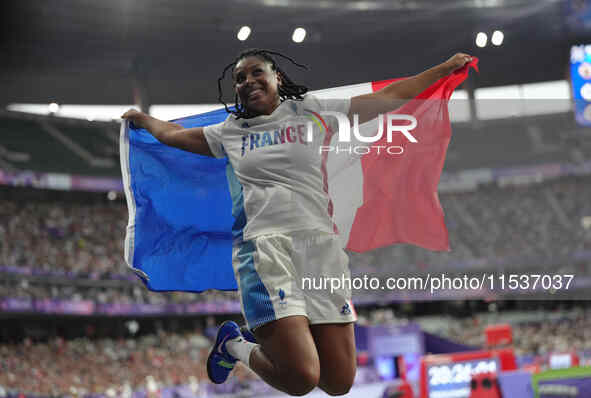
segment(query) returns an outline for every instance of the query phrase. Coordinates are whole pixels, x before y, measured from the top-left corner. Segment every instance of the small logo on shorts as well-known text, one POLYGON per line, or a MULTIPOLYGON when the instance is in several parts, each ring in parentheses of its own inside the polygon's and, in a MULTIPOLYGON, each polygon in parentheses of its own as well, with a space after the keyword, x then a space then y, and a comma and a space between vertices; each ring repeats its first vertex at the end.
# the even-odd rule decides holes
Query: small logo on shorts
POLYGON ((341 315, 349 315, 351 314, 351 310, 349 305, 350 304, 346 303, 345 304, 340 311, 341 315))
POLYGON ((286 294, 285 293, 283 289, 279 289, 278 296, 279 294, 280 301, 280 305, 283 306, 287 305, 287 303, 285 299, 286 294))

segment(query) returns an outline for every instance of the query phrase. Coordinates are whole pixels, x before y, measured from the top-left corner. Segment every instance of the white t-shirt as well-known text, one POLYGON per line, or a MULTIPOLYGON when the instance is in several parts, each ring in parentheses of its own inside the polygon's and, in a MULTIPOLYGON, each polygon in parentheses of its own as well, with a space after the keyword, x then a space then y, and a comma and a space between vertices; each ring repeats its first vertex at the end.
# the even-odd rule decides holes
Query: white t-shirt
POLYGON ((336 118, 318 115, 318 112, 328 111, 337 112, 348 115, 351 100, 322 100, 307 94, 303 101, 287 100, 280 104, 271 115, 264 115, 248 119, 238 119, 232 114, 222 123, 205 127, 204 133, 212 153, 217 157, 227 157, 242 188, 242 200, 236 200, 236 192, 233 192, 234 216, 242 211, 236 207, 244 206, 245 224, 242 239, 249 240, 256 236, 305 230, 317 230, 330 233, 334 232, 326 171, 326 155, 320 154, 320 146, 329 144, 327 129, 336 133, 338 126, 336 118), (307 142, 307 129, 310 121, 313 128, 313 141, 307 142))

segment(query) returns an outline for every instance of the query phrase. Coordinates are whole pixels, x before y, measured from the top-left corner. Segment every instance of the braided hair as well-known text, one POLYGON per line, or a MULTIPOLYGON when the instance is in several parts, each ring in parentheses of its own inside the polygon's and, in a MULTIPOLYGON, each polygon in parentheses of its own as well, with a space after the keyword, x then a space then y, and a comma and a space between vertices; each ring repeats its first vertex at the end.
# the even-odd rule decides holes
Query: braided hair
POLYGON ((257 57, 270 64, 272 70, 277 72, 281 79, 281 83, 278 87, 278 92, 281 102, 287 99, 303 100, 303 95, 309 90, 306 86, 295 84, 289 77, 278 65, 271 55, 276 55, 286 59, 301 68, 308 69, 306 66, 298 63, 291 58, 280 53, 264 49, 250 49, 242 52, 236 57, 234 61, 225 67, 222 74, 218 79, 218 101, 223 104, 227 112, 235 115, 237 119, 242 118, 247 118, 250 116, 248 110, 239 101, 238 94, 235 94, 235 106, 236 110, 231 110, 227 105, 223 99, 222 88, 222 83, 226 73, 230 68, 232 73, 238 62, 245 58, 252 56, 257 57))

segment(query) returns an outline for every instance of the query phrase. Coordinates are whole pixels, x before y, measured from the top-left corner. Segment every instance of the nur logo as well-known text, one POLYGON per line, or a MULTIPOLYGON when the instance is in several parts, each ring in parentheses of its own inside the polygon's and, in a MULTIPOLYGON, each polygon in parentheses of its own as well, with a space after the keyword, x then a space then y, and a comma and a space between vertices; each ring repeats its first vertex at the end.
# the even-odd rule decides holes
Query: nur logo
MULTIPOLYGON (((379 154, 381 150, 391 155, 401 155, 404 151, 404 147, 397 145, 393 145, 393 133, 400 133, 411 143, 418 143, 418 140, 412 135, 410 131, 415 129, 418 124, 417 119, 411 115, 396 114, 378 115, 377 120, 377 132, 372 136, 365 136, 360 133, 359 124, 359 115, 354 114, 352 128, 355 141, 361 145, 350 146, 345 149, 331 145, 322 145, 319 149, 319 153, 328 152, 333 152, 337 153, 342 152, 354 153, 358 155, 364 155, 369 153, 373 150, 379 154), (379 142, 383 142, 384 132, 386 136, 386 145, 370 145, 379 142), (408 124, 398 125, 392 123, 396 121, 408 122, 408 124)), ((338 131, 337 133, 338 143, 352 143, 350 122, 347 115, 337 112, 328 111, 318 112, 307 111, 314 115, 321 123, 328 132, 327 125, 323 117, 334 117, 338 123, 338 131)), ((306 140, 310 143, 313 139, 313 122, 311 121, 306 124, 306 140)))

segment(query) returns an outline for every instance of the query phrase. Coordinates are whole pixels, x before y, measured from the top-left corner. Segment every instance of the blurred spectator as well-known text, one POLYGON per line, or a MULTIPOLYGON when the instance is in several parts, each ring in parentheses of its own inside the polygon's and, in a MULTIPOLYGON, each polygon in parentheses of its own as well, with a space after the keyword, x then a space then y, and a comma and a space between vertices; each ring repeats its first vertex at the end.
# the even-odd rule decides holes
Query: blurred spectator
MULTIPOLYGON (((581 353, 591 353, 591 310, 587 308, 577 308, 570 311, 561 310, 553 311, 546 310, 518 312, 519 311, 478 314, 466 319, 441 318, 437 328, 430 328, 432 332, 470 346, 485 347, 485 335, 484 330, 487 326, 500 323, 508 323, 512 325, 514 346, 516 355, 546 356, 552 353, 564 353, 574 351, 581 353)), ((418 322, 424 327, 429 327, 419 319, 418 322)), ((433 324, 433 319, 428 323, 433 324)))
POLYGON ((11 266, 27 267, 49 272, 58 270, 82 276, 96 278, 120 274, 124 272, 123 249, 124 232, 127 222, 127 210, 122 204, 108 205, 104 204, 88 205, 73 203, 44 203, 40 202, 28 203, 0 200, 0 261, 2 265, 11 266))
POLYGON ((68 341, 58 338, 46 343, 33 343, 27 339, 16 345, 0 345, 0 385, 7 390, 32 395, 57 396, 81 396, 89 394, 103 394, 110 389, 114 390, 117 396, 122 396, 125 390, 133 390, 146 389, 148 382, 159 387, 185 384, 189 385, 192 379, 204 380, 207 378, 204 362, 210 342, 198 333, 178 334, 160 332, 155 335, 150 335, 136 339, 119 340, 105 339, 95 341, 84 338, 68 341))

